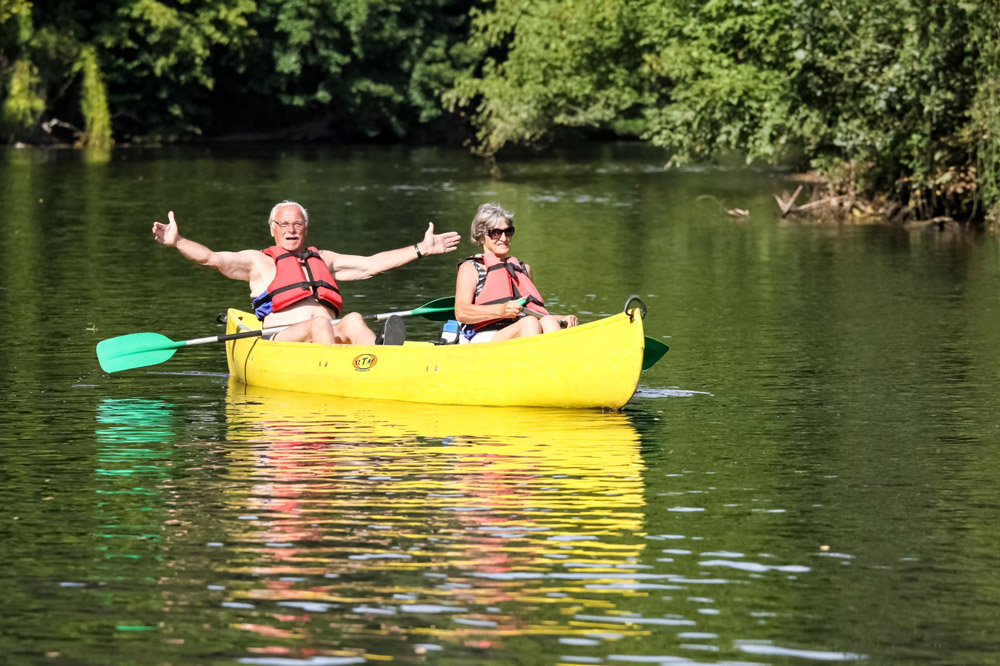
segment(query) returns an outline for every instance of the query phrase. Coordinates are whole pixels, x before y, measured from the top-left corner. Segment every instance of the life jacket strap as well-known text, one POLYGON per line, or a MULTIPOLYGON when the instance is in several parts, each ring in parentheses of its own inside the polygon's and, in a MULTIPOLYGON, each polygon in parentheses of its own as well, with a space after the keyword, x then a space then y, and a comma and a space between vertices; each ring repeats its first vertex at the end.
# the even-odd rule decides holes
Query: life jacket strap
POLYGON ((295 289, 310 289, 315 295, 320 287, 324 287, 333 291, 339 294, 340 293, 338 288, 324 281, 310 282, 303 281, 301 282, 290 284, 276 289, 269 294, 270 298, 265 300, 272 300, 275 295, 283 292, 295 289))

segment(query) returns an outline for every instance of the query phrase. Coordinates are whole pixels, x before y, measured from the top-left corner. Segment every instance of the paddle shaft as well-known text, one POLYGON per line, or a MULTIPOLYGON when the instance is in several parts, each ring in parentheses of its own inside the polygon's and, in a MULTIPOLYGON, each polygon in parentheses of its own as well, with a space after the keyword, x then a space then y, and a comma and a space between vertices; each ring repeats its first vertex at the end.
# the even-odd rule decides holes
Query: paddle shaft
MULTIPOLYGON (((188 346, 239 339, 261 336, 271 335, 287 328, 292 325, 281 326, 258 330, 253 330, 230 334, 226 334, 193 339, 182 341, 177 343, 178 347, 183 346, 188 346)), ((340 320, 331 320, 333 322, 340 320)))
MULTIPOLYGON (((210 336, 181 341, 174 341, 158 333, 136 333, 103 340, 98 343, 96 350, 100 365, 107 373, 158 364, 168 360, 178 349, 201 344, 272 335, 300 322, 291 324, 271 327, 260 330, 246 330, 235 333, 210 336)), ((411 310, 363 316, 363 319, 381 321, 394 315, 401 316, 419 315, 434 321, 444 321, 454 316, 454 297, 449 297, 436 300, 411 310)), ((336 323, 341 320, 330 318, 331 323, 336 323)))
MULTIPOLYGON (((453 312, 454 299, 450 296, 432 301, 420 307, 405 311, 400 311, 367 315, 362 316, 364 320, 373 321, 383 321, 392 316, 398 316, 403 317, 415 315, 437 315, 443 313, 453 312)), ((255 331, 246 331, 238 333, 204 337, 185 341, 177 344, 183 346, 202 344, 260 336, 266 336, 274 334, 302 322, 298 323, 272 327, 255 331)), ((339 323, 340 319, 330 318, 331 324, 339 323)))
MULTIPOLYGON (((178 344, 183 346, 203 344, 215 342, 224 342, 230 340, 240 339, 258 336, 265 336, 272 335, 288 328, 301 322, 258 330, 245 331, 237 333, 211 336, 184 341, 178 344)), ((366 315, 362 319, 369 320, 382 321, 392 316, 409 316, 417 313, 417 309, 397 312, 366 315)), ((331 324, 336 324, 342 320, 330 318, 331 324)))

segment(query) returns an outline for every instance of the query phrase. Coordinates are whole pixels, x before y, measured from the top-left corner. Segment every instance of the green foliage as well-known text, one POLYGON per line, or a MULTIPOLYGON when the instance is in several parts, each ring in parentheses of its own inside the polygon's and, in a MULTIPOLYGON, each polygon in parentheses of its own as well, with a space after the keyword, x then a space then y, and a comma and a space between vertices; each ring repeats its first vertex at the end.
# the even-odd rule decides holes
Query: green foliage
POLYGON ((45 102, 40 93, 39 84, 40 80, 37 69, 31 61, 21 59, 15 62, 10 71, 6 97, 0 115, 5 132, 15 135, 26 134, 32 130, 45 108, 45 102))
POLYGON ((463 0, 262 0, 251 26, 261 37, 241 60, 230 63, 250 90, 231 92, 249 98, 247 108, 254 110, 254 118, 234 118, 229 122, 282 125, 319 119, 341 137, 388 135, 406 137, 417 124, 441 117, 440 92, 452 84, 457 64, 469 59, 462 47, 469 3, 463 0))
POLYGON ((450 110, 470 111, 472 121, 477 128, 480 152, 491 156, 508 143, 532 144, 543 140, 554 126, 579 127, 624 124, 632 111, 649 98, 636 74, 636 32, 629 18, 629 0, 578 0, 574 2, 553 2, 546 0, 497 0, 492 10, 474 13, 474 32, 470 42, 471 51, 483 58, 479 68, 467 68, 443 99, 450 110))
POLYGON ((23 45, 31 38, 32 32, 30 5, 27 0, 0 0, 0 91, 3 102, 0 112, 0 131, 11 136, 24 134, 34 126, 44 109, 44 102, 37 67, 23 53, 23 45))
POLYGON ((155 0, 121 0, 106 4, 103 12, 90 18, 101 19, 92 40, 100 52, 108 88, 109 103, 121 119, 116 121, 126 135, 158 135, 164 139, 199 133, 206 120, 207 100, 216 83, 213 67, 217 51, 240 51, 255 37, 248 20, 258 8, 254 0, 190 0, 180 3, 155 0))
MULTIPOLYGON (((996 40, 996 9, 984 2, 942 3, 935 0, 821 0, 774 3, 739 0, 615 0, 606 4, 584 0, 496 0, 495 10, 477 15, 473 40, 482 55, 479 68, 468 70, 445 99, 455 108, 470 113, 483 153, 492 154, 508 143, 537 144, 562 127, 582 126, 635 131, 652 143, 671 149, 675 164, 733 153, 755 160, 817 166, 830 174, 851 174, 838 186, 892 193, 920 216, 943 210, 967 210, 972 203, 969 116, 977 88, 977 51, 968 36, 982 30, 983 41, 996 40)), ((990 118, 988 94, 978 115, 981 123, 990 118)))
POLYGON ((475 133, 477 150, 491 157, 508 145, 539 146, 567 131, 591 130, 641 138, 670 150, 674 164, 739 153, 748 160, 819 169, 840 189, 854 193, 889 193, 917 216, 971 210, 980 196, 988 209, 1000 215, 1000 5, 994 0, 793 0, 781 3, 752 0, 112 0, 94 4, 69 0, 0 0, 0 79, 4 86, 3 124, 8 134, 24 135, 46 117, 84 126, 87 142, 110 142, 112 121, 119 138, 181 139, 200 134, 356 139, 460 136, 463 117, 475 133))
POLYGON ((824 66, 836 98, 837 106, 822 105, 822 99, 808 101, 823 112, 828 128, 825 156, 853 160, 863 166, 861 185, 867 190, 893 192, 920 216, 965 209, 971 204, 962 191, 947 186, 949 182, 964 182, 968 174, 955 174, 951 168, 968 163, 970 147, 963 137, 968 121, 968 112, 975 89, 973 57, 967 38, 970 20, 976 19, 956 3, 940 3, 929 0, 887 3, 875 7, 858 0, 836 3, 832 16, 839 21, 848 38, 839 44, 832 40, 824 49, 824 66))
POLYGON ((815 143, 818 120, 813 110, 801 104, 792 83, 803 71, 809 33, 797 23, 811 19, 790 3, 736 3, 720 1, 663 3, 650 0, 637 5, 636 20, 642 27, 642 67, 656 95, 644 112, 646 123, 643 135, 654 143, 673 149, 675 163, 701 159, 729 151, 746 155, 747 159, 778 159, 799 136, 815 143))
POLYGON ((471 0, 115 0, 99 3, 80 3, 73 0, 4 0, 0 26, 0 75, 6 74, 5 59, 24 58, 37 66, 32 85, 48 103, 43 116, 74 124, 95 123, 102 81, 116 132, 123 138, 175 140, 207 132, 216 135, 240 131, 278 131, 300 124, 316 124, 320 136, 338 135, 342 137, 410 136, 422 125, 446 118, 439 96, 474 58, 465 43, 471 0), (17 38, 17 18, 39 28, 30 38, 17 38), (78 89, 85 102, 82 108, 73 103, 78 89), (18 13, 7 6, 17 2, 18 13))
POLYGON ((82 141, 84 145, 95 147, 105 147, 113 144, 110 116, 107 101, 106 90, 97 60, 95 49, 91 46, 82 48, 78 66, 82 74, 81 91, 81 110, 85 120, 85 129, 82 141))
POLYGON ((10 51, 17 48, 27 42, 32 37, 31 10, 31 0, 0 0, 0 51, 5 59, 12 57, 10 51))
POLYGON ((976 93, 971 112, 970 142, 976 146, 976 164, 985 212, 995 221, 1000 220, 1000 32, 997 28, 1000 24, 1000 5, 990 2, 968 4, 968 11, 977 13, 980 19, 973 23, 971 37, 978 56, 976 67, 976 93))

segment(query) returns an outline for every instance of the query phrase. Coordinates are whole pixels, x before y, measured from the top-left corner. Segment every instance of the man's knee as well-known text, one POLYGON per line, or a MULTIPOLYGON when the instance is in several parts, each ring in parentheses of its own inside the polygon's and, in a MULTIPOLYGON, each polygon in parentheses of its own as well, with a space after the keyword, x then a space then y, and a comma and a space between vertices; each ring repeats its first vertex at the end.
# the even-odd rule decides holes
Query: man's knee
POLYGON ((352 328, 354 328, 360 325, 364 325, 364 321, 362 315, 357 312, 351 312, 344 316, 341 321, 342 325, 352 328))
POLYGON ((339 323, 339 330, 343 332, 347 337, 354 339, 360 333, 366 330, 367 328, 362 315, 356 312, 351 312, 344 316, 339 323))
POLYGON ((344 316, 338 323, 334 331, 339 342, 350 342, 360 344, 372 344, 375 337, 365 322, 363 316, 356 312, 352 312, 344 316))
POLYGON ((332 343, 334 336, 333 328, 328 317, 324 317, 316 316, 311 319, 311 342, 332 343))

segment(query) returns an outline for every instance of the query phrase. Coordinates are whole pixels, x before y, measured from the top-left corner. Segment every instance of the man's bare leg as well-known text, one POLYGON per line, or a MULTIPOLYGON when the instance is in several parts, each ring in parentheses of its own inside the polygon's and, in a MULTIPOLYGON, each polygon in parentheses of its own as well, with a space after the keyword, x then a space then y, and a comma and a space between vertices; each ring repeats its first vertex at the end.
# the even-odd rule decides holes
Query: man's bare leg
POLYGON ((333 325, 333 332, 336 338, 336 342, 341 343, 371 345, 375 343, 376 336, 367 325, 360 314, 356 312, 352 312, 343 317, 340 321, 333 325))
POLYGON ((316 316, 308 320, 290 326, 274 335, 273 340, 296 342, 312 342, 320 344, 333 344, 336 340, 334 329, 328 317, 316 316))

